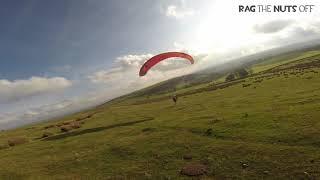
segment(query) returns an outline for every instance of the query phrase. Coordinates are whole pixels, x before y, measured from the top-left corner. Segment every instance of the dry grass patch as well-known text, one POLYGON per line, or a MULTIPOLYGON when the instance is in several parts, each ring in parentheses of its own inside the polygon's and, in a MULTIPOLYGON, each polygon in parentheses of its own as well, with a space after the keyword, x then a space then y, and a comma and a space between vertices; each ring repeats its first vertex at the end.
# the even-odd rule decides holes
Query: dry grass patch
POLYGON ((14 137, 8 140, 8 145, 10 146, 14 146, 26 143, 29 141, 25 138, 23 137, 14 137))

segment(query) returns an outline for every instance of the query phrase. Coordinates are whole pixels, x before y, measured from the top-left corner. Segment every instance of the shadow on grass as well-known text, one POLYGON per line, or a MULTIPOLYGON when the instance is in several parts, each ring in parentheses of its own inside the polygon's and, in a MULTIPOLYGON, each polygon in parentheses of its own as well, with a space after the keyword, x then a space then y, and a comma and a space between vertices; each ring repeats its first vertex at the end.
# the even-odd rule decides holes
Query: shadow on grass
POLYGON ((118 127, 127 126, 128 126, 144 122, 153 120, 155 118, 148 118, 146 119, 140 120, 128 122, 121 123, 107 126, 100 127, 88 129, 81 130, 77 131, 73 131, 68 133, 61 134, 49 137, 45 139, 42 140, 46 141, 49 141, 63 139, 69 137, 71 137, 86 134, 91 133, 98 132, 114 128, 118 127))

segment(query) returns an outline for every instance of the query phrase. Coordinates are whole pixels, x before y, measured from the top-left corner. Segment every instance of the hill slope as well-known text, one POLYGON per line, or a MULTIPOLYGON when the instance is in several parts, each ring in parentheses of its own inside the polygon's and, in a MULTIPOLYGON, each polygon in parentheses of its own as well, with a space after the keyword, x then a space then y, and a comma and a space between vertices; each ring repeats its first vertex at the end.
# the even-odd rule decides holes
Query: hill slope
POLYGON ((228 73, 233 72, 240 68, 252 70, 252 73, 257 73, 261 71, 266 70, 275 66, 294 60, 301 58, 319 54, 320 47, 319 43, 320 41, 316 41, 314 42, 303 43, 293 44, 293 45, 280 48, 273 49, 259 53, 235 59, 227 63, 210 67, 195 73, 186 75, 179 77, 173 78, 166 81, 161 82, 154 85, 122 97, 119 99, 123 99, 135 97, 148 96, 158 94, 162 94, 175 91, 180 89, 184 89, 187 87, 191 87, 197 85, 211 82, 221 78, 224 80, 225 77, 228 73))

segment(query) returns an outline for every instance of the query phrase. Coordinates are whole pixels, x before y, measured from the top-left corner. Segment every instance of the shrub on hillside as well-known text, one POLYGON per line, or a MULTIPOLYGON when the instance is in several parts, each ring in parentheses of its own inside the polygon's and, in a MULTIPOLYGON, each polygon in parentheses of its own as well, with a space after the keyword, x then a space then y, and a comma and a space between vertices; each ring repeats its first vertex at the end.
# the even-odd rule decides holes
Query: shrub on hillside
POLYGON ((42 138, 45 138, 53 135, 53 133, 49 132, 44 132, 42 136, 42 138))
POLYGON ((67 132, 72 130, 73 129, 77 129, 81 127, 81 124, 80 123, 75 121, 76 122, 71 122, 70 124, 61 126, 60 128, 61 132, 67 132))
POLYGON ((73 129, 77 129, 81 127, 81 124, 78 122, 73 122, 69 124, 72 128, 73 129))
POLYGON ((44 129, 47 129, 55 127, 57 125, 52 124, 51 125, 45 126, 44 129))
POLYGON ((240 70, 239 68, 236 72, 240 79, 241 78, 246 77, 249 73, 246 69, 242 68, 240 70))
POLYGON ((64 125, 60 127, 61 132, 68 132, 72 130, 72 127, 69 125, 64 125))
POLYGON ((231 81, 235 79, 235 75, 232 73, 233 74, 229 74, 226 78, 226 81, 231 81))

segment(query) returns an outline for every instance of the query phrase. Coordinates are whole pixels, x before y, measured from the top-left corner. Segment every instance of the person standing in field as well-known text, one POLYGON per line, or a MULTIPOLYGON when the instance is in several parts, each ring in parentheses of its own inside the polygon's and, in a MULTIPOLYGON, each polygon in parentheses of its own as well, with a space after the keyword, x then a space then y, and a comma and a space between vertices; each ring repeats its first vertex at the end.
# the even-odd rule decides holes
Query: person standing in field
POLYGON ((178 99, 177 95, 173 95, 172 98, 173 101, 176 106, 176 104, 178 99))

